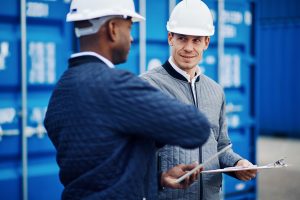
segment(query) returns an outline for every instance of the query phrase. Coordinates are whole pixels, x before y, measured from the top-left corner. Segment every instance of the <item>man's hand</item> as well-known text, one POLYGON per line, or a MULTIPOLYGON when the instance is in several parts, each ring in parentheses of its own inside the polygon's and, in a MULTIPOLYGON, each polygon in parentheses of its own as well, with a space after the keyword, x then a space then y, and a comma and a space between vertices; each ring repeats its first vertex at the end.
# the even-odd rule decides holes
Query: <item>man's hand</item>
POLYGON ((197 163, 193 163, 195 164, 186 165, 182 164, 177 165, 166 172, 163 172, 161 176, 161 186, 170 188, 175 189, 184 189, 188 187, 190 185, 196 180, 197 180, 199 173, 204 169, 202 168, 201 168, 191 175, 181 182, 180 183, 176 183, 175 180, 177 179, 188 172, 189 171, 193 169, 197 166, 197 163))
MULTIPOLYGON (((251 179, 256 177, 257 171, 258 170, 246 170, 244 171, 236 171, 235 173, 238 179, 245 181, 247 181, 251 180, 251 179)), ((253 166, 253 164, 247 160, 245 159, 241 159, 243 160, 238 161, 236 165, 237 166, 246 167, 253 166)))

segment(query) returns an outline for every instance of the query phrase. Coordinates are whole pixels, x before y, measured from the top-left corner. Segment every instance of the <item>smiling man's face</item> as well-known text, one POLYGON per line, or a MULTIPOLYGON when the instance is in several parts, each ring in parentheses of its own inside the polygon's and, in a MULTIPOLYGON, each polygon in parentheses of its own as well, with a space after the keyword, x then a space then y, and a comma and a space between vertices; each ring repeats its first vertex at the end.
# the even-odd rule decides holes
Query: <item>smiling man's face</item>
POLYGON ((206 50, 209 44, 210 38, 206 36, 195 36, 185 35, 173 33, 169 33, 168 36, 168 42, 172 49, 172 54, 173 60, 176 65, 183 70, 187 71, 197 66, 198 64, 201 60, 203 55, 203 51, 206 50))

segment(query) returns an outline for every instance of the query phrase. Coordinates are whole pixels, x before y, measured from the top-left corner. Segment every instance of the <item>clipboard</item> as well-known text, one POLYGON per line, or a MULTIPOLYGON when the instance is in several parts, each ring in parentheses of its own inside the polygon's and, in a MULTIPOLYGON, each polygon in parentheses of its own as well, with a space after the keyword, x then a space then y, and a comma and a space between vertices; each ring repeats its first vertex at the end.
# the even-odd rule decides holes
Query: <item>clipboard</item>
POLYGON ((198 165, 193 169, 179 178, 174 181, 175 183, 179 183, 184 180, 184 179, 192 174, 198 170, 206 164, 210 162, 221 154, 223 153, 232 147, 232 144, 229 145, 225 147, 215 154, 208 159, 204 162, 198 165))
POLYGON ((288 167, 288 163, 287 165, 284 161, 284 159, 279 159, 281 160, 278 160, 273 163, 271 163, 267 165, 260 166, 254 165, 247 167, 243 167, 239 166, 235 167, 229 167, 221 169, 217 169, 211 170, 202 171, 201 173, 217 173, 230 172, 241 171, 254 170, 271 169, 288 167))

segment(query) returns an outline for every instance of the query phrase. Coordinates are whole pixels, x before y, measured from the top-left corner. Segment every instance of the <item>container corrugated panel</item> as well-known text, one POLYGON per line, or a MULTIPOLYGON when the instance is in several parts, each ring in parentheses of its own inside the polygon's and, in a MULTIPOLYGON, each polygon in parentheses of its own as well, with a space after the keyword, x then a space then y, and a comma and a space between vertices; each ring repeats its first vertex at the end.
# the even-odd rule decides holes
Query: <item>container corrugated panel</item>
MULTIPOLYGON (((253 84, 251 75, 254 69, 254 57, 251 53, 253 48, 252 40, 253 34, 253 22, 252 9, 253 5, 251 1, 245 1, 229 0, 225 1, 223 20, 225 24, 221 31, 224 36, 224 59, 220 69, 218 66, 218 54, 217 50, 218 44, 217 38, 218 30, 218 1, 212 1, 206 0, 213 14, 216 33, 211 39, 211 43, 209 48, 204 54, 204 59, 200 66, 204 68, 204 73, 216 80, 224 87, 227 104, 227 120, 229 131, 229 135, 234 146, 234 150, 245 158, 254 163, 256 162, 255 154, 256 144, 255 113, 252 112, 254 106, 253 97, 253 84)), ((224 198, 227 199, 248 195, 250 199, 255 199, 255 195, 256 189, 256 181, 243 182, 229 176, 224 176, 224 198)))
POLYGON ((280 23, 284 22, 288 22, 292 20, 299 20, 300 15, 299 11, 300 7, 300 2, 297 0, 257 0, 257 2, 260 8, 260 10, 258 14, 259 16, 259 20, 266 21, 267 23, 271 22, 276 23, 280 22, 280 23))
POLYGON ((5 163, 1 162, 0 167, 0 174, 1 172, 0 181, 0 198, 3 199, 20 200, 22 196, 21 193, 21 168, 19 163, 13 162, 7 162, 5 163))
POLYGON ((168 45, 164 43, 160 42, 152 42, 147 44, 147 55, 146 59, 147 63, 147 69, 149 69, 157 67, 163 64, 169 57, 169 52, 168 45))
POLYGON ((58 179, 58 167, 55 161, 55 150, 49 139, 43 126, 43 122, 48 103, 52 90, 60 76, 67 69, 67 61, 72 51, 72 28, 71 24, 64 21, 70 5, 64 1, 45 1, 37 0, 35 1, 27 1, 27 45, 28 55, 27 59, 28 97, 28 120, 27 124, 28 146, 28 191, 29 199, 59 199, 62 191, 62 187, 58 179), (43 190, 41 183, 50 190, 43 190))
MULTIPOLYGON (((224 41, 226 46, 235 46, 240 48, 248 53, 251 47, 251 37, 252 19, 251 6, 250 1, 226 0, 224 5, 223 20, 224 24, 221 28, 221 32, 225 39, 224 41)), ((203 2, 207 3, 207 4, 211 11, 213 16, 216 33, 214 37, 210 38, 212 43, 217 43, 218 25, 218 1, 206 0, 203 2)))
POLYGON ((18 38, 20 38, 20 34, 18 25, 14 23, 18 21, 18 1, 8 1, 10 2, 1 3, 0 12, 1 21, 0 22, 0 98, 0 199, 20 199, 21 195, 21 163, 19 159, 21 156, 21 148, 19 135, 20 133, 19 127, 20 121, 19 115, 20 105, 19 71, 20 67, 17 57, 19 56, 19 47, 18 38))
POLYGON ((298 49, 300 42, 299 36, 300 34, 300 16, 299 12, 294 12, 296 7, 299 11, 300 6, 300 2, 296 1, 279 1, 270 8, 266 7, 267 1, 260 1, 258 4, 258 11, 257 34, 258 38, 257 43, 257 64, 258 68, 257 73, 258 80, 257 85, 258 96, 257 97, 259 128, 261 134, 268 135, 294 137, 300 138, 300 126, 298 114, 300 111, 300 90, 298 81, 299 79, 298 75, 300 72, 300 65, 298 49))
POLYGON ((13 86, 15 89, 19 83, 18 71, 19 61, 13 56, 19 56, 19 44, 17 38, 20 38, 19 33, 20 35, 19 28, 14 22, 18 22, 19 19, 17 18, 19 10, 18 7, 19 4, 18 1, 8 1, 10 2, 1 3, 0 16, 1 17, 0 28, 0 81, 1 92, 9 87, 10 90, 13 86))
MULTIPOLYGON (((253 158, 255 151, 255 147, 253 147, 253 129, 244 125, 239 127, 229 128, 230 137, 233 144, 233 149, 234 151, 239 153, 242 157, 249 160, 253 160, 255 158, 253 158), (247 147, 249 148, 244 148, 247 147)), ((257 180, 246 181, 248 182, 240 181, 230 176, 226 175, 224 177, 224 185, 223 190, 225 198, 228 199, 229 196, 233 197, 237 195, 240 196, 241 194, 250 193, 255 193, 256 181, 257 180)))
POLYGON ((157 1, 146 1, 146 24, 147 28, 146 31, 147 41, 148 43, 160 41, 162 42, 166 42, 168 33, 166 29, 166 24, 169 17, 169 1, 159 1, 155 0, 157 1))
POLYGON ((5 161, 4 157, 10 157, 16 159, 19 155, 20 151, 19 153, 20 148, 19 146, 20 142, 18 136, 20 134, 19 127, 20 121, 18 113, 20 109, 19 108, 20 103, 19 100, 20 100, 19 95, 15 94, 16 93, 1 92, 0 95, 0 100, 1 98, 0 105, 0 162, 5 161))
MULTIPOLYGON (((28 145, 28 166, 24 166, 28 169, 28 199, 59 199, 62 191, 62 187, 58 179, 58 167, 55 160, 55 150, 48 137, 43 126, 44 117, 50 95, 52 90, 60 76, 67 67, 67 60, 72 51, 72 29, 71 25, 65 22, 65 16, 69 9, 69 5, 68 1, 54 1, 32 0, 26 2, 27 28, 27 92, 27 108, 28 112, 26 133, 28 145)), ((7 2, 0 7, 1 26, 0 39, 0 138, 0 199, 21 199, 22 175, 21 155, 22 151, 21 142, 21 118, 19 114, 22 108, 21 99, 21 57, 20 53, 21 45, 20 20, 20 2, 16 0, 7 2)))
POLYGON ((146 14, 147 18, 146 23, 146 49, 147 53, 146 60, 146 65, 147 63, 146 69, 150 69, 161 65, 168 59, 169 55, 169 46, 167 41, 168 33, 166 28, 166 24, 168 20, 169 16, 169 1, 147 1, 146 6, 146 14))
POLYGON ((252 200, 257 199, 256 197, 256 193, 254 192, 246 192, 248 193, 238 195, 234 195, 226 197, 226 200, 252 200))

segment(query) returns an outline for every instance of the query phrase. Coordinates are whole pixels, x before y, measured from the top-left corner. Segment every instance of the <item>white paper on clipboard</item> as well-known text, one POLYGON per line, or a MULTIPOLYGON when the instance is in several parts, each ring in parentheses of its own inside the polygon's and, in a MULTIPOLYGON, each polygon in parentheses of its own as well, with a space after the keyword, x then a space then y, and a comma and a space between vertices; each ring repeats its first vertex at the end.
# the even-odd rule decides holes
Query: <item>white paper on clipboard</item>
POLYGON ((175 180, 175 183, 179 183, 184 180, 184 179, 192 174, 198 170, 206 164, 208 163, 217 157, 221 154, 223 153, 232 147, 232 144, 229 145, 225 147, 215 154, 208 159, 204 162, 198 165, 193 169, 179 178, 175 180))
POLYGON ((270 165, 259 166, 255 165, 247 167, 243 167, 239 166, 235 167, 230 167, 221 169, 209 170, 202 171, 201 173, 215 173, 232 172, 238 171, 255 170, 270 169, 279 168, 283 168, 288 166, 287 164, 281 165, 272 165, 268 164, 270 165))

